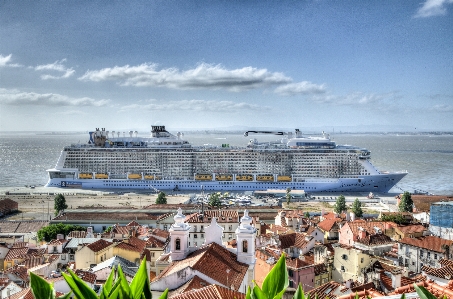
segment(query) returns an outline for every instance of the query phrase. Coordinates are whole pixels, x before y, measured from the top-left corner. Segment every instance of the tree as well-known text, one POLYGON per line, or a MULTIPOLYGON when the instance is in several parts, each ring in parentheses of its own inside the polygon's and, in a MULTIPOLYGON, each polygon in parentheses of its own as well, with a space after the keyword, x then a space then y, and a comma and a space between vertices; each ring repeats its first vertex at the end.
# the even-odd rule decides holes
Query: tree
POLYGON ((352 205, 351 209, 354 214, 358 217, 362 217, 363 213, 362 206, 361 208, 361 203, 358 198, 356 198, 352 205))
POLYGON ((58 224, 51 224, 47 226, 41 228, 37 233, 38 241, 40 241, 44 240, 48 242, 54 239, 56 239, 57 235, 58 234, 62 234, 66 236, 71 232, 74 231, 86 231, 86 227, 81 226, 77 225, 66 224, 60 223, 56 223, 58 224))
POLYGON ((410 220, 405 218, 401 213, 393 214, 384 214, 381 216, 381 220, 383 221, 387 221, 392 222, 399 224, 409 224, 410 222, 410 220))
POLYGON ((286 201, 288 205, 291 201, 292 197, 292 196, 290 192, 291 192, 291 188, 288 187, 286 190, 286 201))
POLYGON ((167 204, 166 194, 165 193, 161 191, 158 195, 156 199, 156 204, 167 204))
POLYGON ((60 194, 57 194, 54 199, 54 202, 55 216, 59 215, 60 211, 63 211, 68 208, 64 195, 60 194))
POLYGON ((346 211, 347 210, 345 198, 343 195, 340 195, 337 199, 335 205, 334 204, 334 209, 335 213, 340 214, 344 211, 346 211))
POLYGON ((221 193, 219 192, 215 192, 217 193, 212 193, 209 198, 209 205, 213 207, 220 207, 221 205, 221 199, 220 201, 221 193))
POLYGON ((306 218, 310 218, 310 214, 307 210, 304 214, 305 219, 306 218))
POLYGON ((409 192, 405 191, 402 196, 400 200, 399 207, 399 211, 402 212, 412 212, 413 210, 413 202, 411 196, 411 195, 409 192))

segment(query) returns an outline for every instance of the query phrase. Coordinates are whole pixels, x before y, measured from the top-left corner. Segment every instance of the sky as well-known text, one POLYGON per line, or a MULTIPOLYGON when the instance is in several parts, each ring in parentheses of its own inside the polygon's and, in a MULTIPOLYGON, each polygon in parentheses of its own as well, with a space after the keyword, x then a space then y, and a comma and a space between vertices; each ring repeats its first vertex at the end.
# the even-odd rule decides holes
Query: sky
POLYGON ((330 1, 325 0, 275 1, 190 1, 0 1, 0 131, 86 131, 96 129, 149 131, 151 125, 164 125, 169 129, 207 129, 240 127, 261 128, 346 128, 374 130, 453 131, 453 0, 389 1, 382 0, 330 1))

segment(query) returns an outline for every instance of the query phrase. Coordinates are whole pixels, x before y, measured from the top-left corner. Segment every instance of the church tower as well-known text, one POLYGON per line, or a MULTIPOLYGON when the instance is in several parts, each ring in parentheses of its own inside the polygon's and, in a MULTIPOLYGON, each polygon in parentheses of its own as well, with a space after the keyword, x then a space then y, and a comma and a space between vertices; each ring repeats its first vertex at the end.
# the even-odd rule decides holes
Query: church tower
POLYGON ((236 230, 237 254, 237 260, 250 265, 255 264, 255 248, 256 228, 251 225, 252 219, 248 214, 248 210, 244 210, 244 215, 241 219, 240 224, 236 230))
POLYGON ((172 261, 181 260, 187 257, 189 250, 189 233, 191 226, 184 222, 185 217, 182 213, 182 209, 179 207, 177 215, 174 216, 175 223, 171 226, 169 230, 170 234, 170 255, 172 261))

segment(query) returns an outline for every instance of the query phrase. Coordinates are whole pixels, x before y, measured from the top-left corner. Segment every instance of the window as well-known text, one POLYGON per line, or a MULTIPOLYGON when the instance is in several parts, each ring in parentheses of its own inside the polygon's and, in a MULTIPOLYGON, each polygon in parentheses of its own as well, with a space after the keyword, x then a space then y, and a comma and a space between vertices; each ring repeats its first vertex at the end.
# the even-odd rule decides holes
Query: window
POLYGON ((365 262, 364 261, 364 258, 361 258, 361 263, 365 262))
POLYGON ((194 238, 198 238, 197 234, 194 234, 194 238))
POLYGON ((421 252, 420 250, 420 257, 423 257, 424 253, 423 249, 421 252))
POLYGON ((152 252, 151 255, 153 257, 155 257, 155 252, 152 252))
POLYGON ((242 243, 242 251, 245 253, 249 252, 248 251, 248 242, 247 240, 243 240, 242 243))
POLYGON ((437 254, 434 254, 434 259, 437 259, 437 254))
POLYGON ((229 239, 232 239, 232 234, 229 234, 229 239))
POLYGON ((413 260, 412 262, 412 266, 415 266, 415 262, 413 260))
POLYGON ((200 234, 200 237, 203 238, 204 238, 204 234, 200 234))
POLYGON ((348 258, 349 257, 345 254, 343 254, 342 257, 343 260, 347 260, 348 258))
POLYGON ((341 271, 344 272, 345 272, 345 270, 344 266, 341 266, 341 271))
POLYGON ((288 275, 289 277, 293 277, 293 271, 290 269, 288 269, 288 275))
POLYGON ((66 254, 62 254, 61 256, 61 260, 66 260, 66 254))
POLYGON ((429 260, 430 256, 430 252, 427 252, 427 257, 429 260))
POLYGON ((175 248, 176 250, 180 250, 181 248, 181 242, 179 238, 178 237, 175 241, 175 248))
POLYGON ((289 287, 291 287, 292 289, 293 285, 293 281, 290 280, 289 283, 289 287))

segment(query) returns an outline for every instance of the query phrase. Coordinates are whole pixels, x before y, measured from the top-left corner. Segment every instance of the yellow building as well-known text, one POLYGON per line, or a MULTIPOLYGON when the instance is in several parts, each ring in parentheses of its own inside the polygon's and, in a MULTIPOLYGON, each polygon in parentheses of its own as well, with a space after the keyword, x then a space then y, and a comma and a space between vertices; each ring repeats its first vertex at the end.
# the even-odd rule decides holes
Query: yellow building
POLYGON ((91 265, 95 265, 100 263, 114 256, 113 247, 117 244, 102 239, 100 239, 95 242, 85 246, 75 252, 75 261, 78 269, 87 269, 91 267, 91 265))
POLYGON ((361 250, 356 248, 344 245, 338 243, 333 246, 335 250, 333 267, 332 274, 332 279, 335 281, 346 281, 350 279, 356 281, 363 282, 364 280, 362 275, 369 266, 377 260, 361 250))

